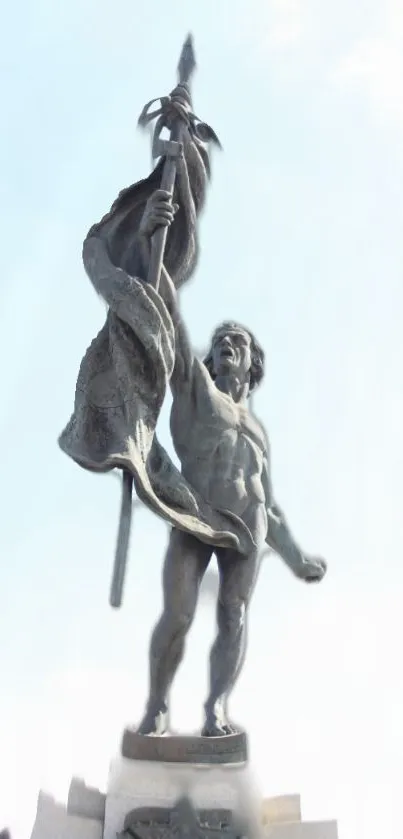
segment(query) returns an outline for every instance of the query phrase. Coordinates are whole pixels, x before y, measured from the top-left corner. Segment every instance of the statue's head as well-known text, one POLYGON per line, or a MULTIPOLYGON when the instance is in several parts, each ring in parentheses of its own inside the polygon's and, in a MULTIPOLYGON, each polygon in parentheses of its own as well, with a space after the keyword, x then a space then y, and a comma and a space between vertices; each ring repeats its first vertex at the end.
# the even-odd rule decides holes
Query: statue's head
POLYGON ((213 380, 219 375, 227 375, 233 373, 242 381, 249 380, 249 394, 258 386, 264 376, 264 352, 251 331, 234 322, 224 322, 214 332, 209 353, 203 361, 213 380))

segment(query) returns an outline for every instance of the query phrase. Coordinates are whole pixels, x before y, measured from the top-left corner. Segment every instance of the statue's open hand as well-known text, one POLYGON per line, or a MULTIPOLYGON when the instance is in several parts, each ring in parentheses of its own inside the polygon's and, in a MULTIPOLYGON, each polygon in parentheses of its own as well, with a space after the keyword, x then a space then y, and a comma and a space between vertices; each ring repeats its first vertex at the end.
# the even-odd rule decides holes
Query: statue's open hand
POLYGON ((298 570, 297 575, 298 577, 308 583, 316 583, 322 580, 327 570, 327 565, 324 559, 304 555, 304 560, 298 570))
POLYGON ((148 238, 152 237, 157 228, 162 227, 168 227, 172 222, 178 209, 178 205, 172 203, 172 197, 170 193, 164 190, 160 189, 153 192, 146 204, 140 227, 140 233, 148 238))

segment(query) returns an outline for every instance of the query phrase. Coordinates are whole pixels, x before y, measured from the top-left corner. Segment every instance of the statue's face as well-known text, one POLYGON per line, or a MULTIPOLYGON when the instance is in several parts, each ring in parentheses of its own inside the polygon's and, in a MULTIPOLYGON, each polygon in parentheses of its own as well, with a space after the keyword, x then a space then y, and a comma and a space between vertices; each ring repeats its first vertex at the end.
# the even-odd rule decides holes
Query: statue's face
POLYGON ((252 362, 251 353, 251 339, 248 333, 240 327, 232 327, 234 328, 224 329, 215 335, 212 347, 213 370, 215 376, 235 374, 241 381, 245 380, 250 371, 252 362))

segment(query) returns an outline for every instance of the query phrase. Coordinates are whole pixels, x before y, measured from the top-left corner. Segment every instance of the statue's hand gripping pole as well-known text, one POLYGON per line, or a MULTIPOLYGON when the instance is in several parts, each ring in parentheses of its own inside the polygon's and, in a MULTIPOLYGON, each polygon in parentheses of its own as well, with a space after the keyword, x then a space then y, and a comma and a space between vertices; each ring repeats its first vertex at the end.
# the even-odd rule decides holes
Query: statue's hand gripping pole
MULTIPOLYGON (((173 130, 170 140, 160 140, 154 145, 158 154, 165 157, 164 167, 161 182, 161 189, 170 194, 172 200, 177 170, 177 165, 178 161, 182 156, 182 145, 179 138, 178 140, 172 139, 173 130)), ((158 292, 168 231, 168 227, 159 227, 152 236, 150 257, 147 276, 147 280, 158 292)), ((178 125, 175 134, 180 138, 181 132, 181 125, 178 125)))
MULTIPOLYGON (((179 159, 180 160, 183 153, 182 139, 184 131, 188 130, 197 139, 206 143, 211 141, 220 146, 219 140, 211 127, 199 119, 193 112, 189 82, 196 65, 192 39, 189 35, 183 47, 178 67, 178 84, 169 96, 150 101, 144 108, 139 119, 139 126, 144 127, 156 119, 152 147, 153 160, 159 157, 165 158, 161 182, 161 189, 169 193, 172 200, 179 159), (169 129, 170 140, 162 140, 160 135, 163 128, 169 129), (150 110, 157 101, 161 106, 156 110, 150 110)), ((151 241, 151 252, 147 280, 158 291, 168 230, 167 226, 156 229, 151 241)))
MULTIPOLYGON (((161 183, 161 189, 173 196, 178 161, 182 154, 181 138, 184 131, 194 117, 191 111, 191 99, 189 81, 196 65, 192 39, 190 34, 184 43, 178 66, 178 84, 170 96, 161 98, 159 110, 149 111, 158 100, 153 100, 145 106, 139 119, 139 126, 144 127, 156 118, 152 147, 152 156, 154 160, 159 157, 165 157, 161 183), (166 141, 162 140, 160 136, 164 127, 170 131, 170 139, 166 141)), ((168 231, 166 227, 156 229, 151 241, 151 252, 147 280, 158 291, 167 236, 168 231)))

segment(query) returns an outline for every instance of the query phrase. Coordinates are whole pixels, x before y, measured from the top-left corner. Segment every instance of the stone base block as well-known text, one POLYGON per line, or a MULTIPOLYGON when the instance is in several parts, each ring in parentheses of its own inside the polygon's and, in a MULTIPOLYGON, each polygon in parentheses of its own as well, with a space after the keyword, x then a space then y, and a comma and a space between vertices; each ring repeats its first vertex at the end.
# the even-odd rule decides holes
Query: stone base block
POLYGON ((120 756, 112 764, 109 779, 105 810, 105 822, 103 839, 116 839, 116 835, 123 831, 127 815, 133 811, 142 808, 173 808, 183 796, 187 796, 197 810, 227 810, 234 813, 246 813, 255 814, 259 813, 258 797, 253 785, 247 766, 221 766, 198 765, 139 760, 132 760, 120 756))
POLYGON ((327 821, 325 822, 301 822, 272 824, 264 826, 264 833, 265 839, 338 839, 337 823, 334 821, 327 821))
POLYGON ((68 813, 86 818, 93 819, 104 823, 106 795, 96 788, 87 786, 84 780, 79 778, 73 778, 70 785, 67 807, 68 813))
POLYGON ((301 822, 301 801, 299 795, 283 795, 264 799, 261 808, 263 826, 267 825, 288 822, 301 822))
POLYGON ((103 835, 103 824, 102 820, 88 818, 68 812, 64 804, 57 803, 51 796, 42 793, 39 795, 36 818, 31 836, 31 839, 102 839, 103 835))

